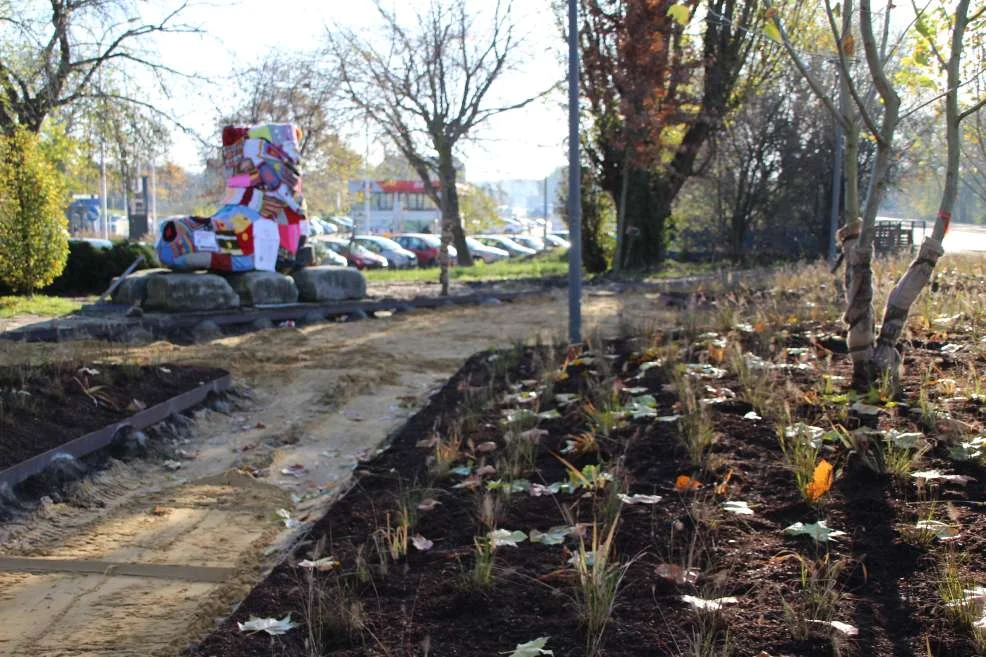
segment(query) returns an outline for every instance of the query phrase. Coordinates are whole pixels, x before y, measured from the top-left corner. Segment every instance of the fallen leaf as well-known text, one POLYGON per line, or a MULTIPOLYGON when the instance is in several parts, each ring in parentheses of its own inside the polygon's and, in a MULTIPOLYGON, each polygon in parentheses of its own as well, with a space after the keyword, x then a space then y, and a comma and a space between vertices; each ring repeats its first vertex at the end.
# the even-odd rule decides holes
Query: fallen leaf
POLYGON ((807 499, 812 502, 816 501, 823 495, 830 490, 833 478, 833 467, 827 460, 821 459, 815 468, 813 475, 813 480, 806 485, 805 492, 807 499))
POLYGON ((298 477, 302 477, 306 473, 306 469, 304 465, 299 463, 295 463, 285 468, 281 469, 280 473, 289 476, 298 477))
POLYGON ((497 444, 493 441, 486 441, 476 446, 476 451, 484 453, 494 452, 497 448, 497 444))
POLYGON ((476 475, 471 475, 458 484, 454 485, 453 488, 458 489, 474 489, 480 487, 482 484, 482 480, 476 475))
POLYGON ((655 573, 660 577, 674 582, 679 585, 690 584, 694 584, 699 580, 700 572, 698 568, 687 568, 674 564, 663 563, 656 566, 655 573))
POLYGON ((298 624, 291 622, 291 613, 279 620, 272 618, 259 618, 251 616, 249 620, 245 623, 237 623, 239 630, 245 632, 258 632, 262 631, 272 636, 283 635, 293 628, 298 627, 298 624))
POLYGON ((828 625, 847 636, 856 636, 859 632, 858 628, 850 624, 838 621, 812 620, 808 620, 808 622, 812 623, 828 625))
POLYGON ((340 565, 339 561, 333 557, 325 557, 315 560, 304 560, 297 563, 299 567, 310 569, 315 569, 324 572, 332 570, 340 565))
POLYGON ((546 545, 558 545, 563 543, 565 539, 571 532, 571 528, 566 526, 556 526, 551 528, 546 532, 541 532, 536 529, 531 530, 529 534, 529 539, 531 543, 540 543, 546 545))
POLYGON ((421 448, 430 448, 434 447, 439 444, 440 441, 437 435, 432 435, 431 437, 417 441, 416 443, 416 447, 421 448))
MULTIPOLYGON (((514 651, 509 653, 509 657, 538 657, 541 655, 554 655, 553 651, 544 648, 550 637, 541 637, 525 643, 519 644, 515 647, 514 651)), ((505 651, 499 654, 507 654, 505 651)))
POLYGON ((911 473, 911 477, 926 481, 934 481, 938 480, 949 481, 964 484, 973 479, 965 475, 946 474, 938 470, 928 470, 911 473))
POLYGON ((916 528, 921 531, 933 534, 940 540, 944 541, 957 539, 960 535, 960 531, 959 527, 934 520, 921 520, 916 523, 916 528))
POLYGON ((733 473, 733 469, 729 469, 722 482, 716 485, 715 490, 715 495, 725 495, 728 488, 728 484, 731 479, 733 473))
POLYGON ((675 490, 680 491, 691 490, 695 490, 702 487, 702 483, 699 481, 687 475, 679 475, 675 481, 675 490))
POLYGON ((723 505, 724 510, 728 512, 740 515, 754 515, 754 511, 749 507, 747 502, 743 501, 734 501, 726 501, 723 505))
POLYGON ((160 506, 155 506, 151 511, 152 515, 159 516, 169 515, 172 511, 172 509, 160 506))
POLYGON ((410 539, 415 548, 420 551, 428 551, 433 547, 434 543, 420 534, 416 534, 410 539))
POLYGON ((808 524, 797 522, 785 528, 784 533, 788 535, 806 535, 810 536, 817 542, 826 542, 831 539, 846 535, 844 531, 829 529, 825 521, 823 520, 816 523, 808 524))
POLYGON ((724 604, 734 604, 738 602, 737 598, 731 596, 714 599, 705 599, 689 595, 684 595, 680 598, 685 602, 700 610, 709 611, 719 611, 724 604))
POLYGON ((503 546, 517 547, 518 543, 525 541, 528 537, 526 533, 518 530, 512 531, 504 529, 498 529, 490 533, 490 538, 494 541, 494 545, 498 547, 503 546))
POLYGON ((653 505, 658 503, 662 500, 661 496, 654 495, 636 494, 632 495, 632 496, 620 493, 618 497, 623 503, 628 505, 641 504, 653 505))
POLYGON ((743 416, 743 419, 754 421, 760 420, 764 419, 754 411, 750 411, 743 416))
POLYGON ((417 506, 417 508, 424 511, 429 511, 433 510, 436 506, 441 504, 441 502, 432 498, 424 498, 417 506))
POLYGON ((492 464, 487 464, 482 466, 476 470, 475 475, 480 477, 485 476, 496 474, 496 469, 492 464))

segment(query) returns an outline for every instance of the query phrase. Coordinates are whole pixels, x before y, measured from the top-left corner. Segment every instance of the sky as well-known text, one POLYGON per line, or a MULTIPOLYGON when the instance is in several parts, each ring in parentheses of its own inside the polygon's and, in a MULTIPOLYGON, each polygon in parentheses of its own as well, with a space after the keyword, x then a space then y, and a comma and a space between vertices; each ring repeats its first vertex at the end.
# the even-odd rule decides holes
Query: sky
MULTIPOLYGON (((216 81, 204 89, 179 92, 170 109, 178 120, 202 135, 215 134, 217 112, 232 105, 226 76, 273 49, 306 50, 321 44, 327 27, 335 24, 378 32, 379 24, 371 0, 213 0, 194 4, 181 14, 185 23, 202 28, 203 35, 171 35, 161 38, 157 46, 162 62, 181 71, 201 75, 216 81)), ((563 89, 542 101, 493 118, 461 150, 468 181, 543 178, 566 161, 567 114, 563 89)), ((549 0, 515 0, 513 15, 520 32, 525 35, 524 51, 516 63, 516 70, 507 72, 491 90, 490 101, 511 100, 536 95, 565 76, 565 64, 558 55, 565 50, 549 0)), ((199 142, 175 129, 170 158, 188 169, 202 169, 199 142)), ((351 147, 362 154, 368 152, 363 126, 350 126, 345 135, 351 147)), ((428 0, 405 0, 391 3, 400 16, 425 5, 428 0)), ((370 163, 378 162, 382 155, 382 140, 370 138, 370 163)), ((494 7, 494 0, 466 0, 480 12, 494 7)))

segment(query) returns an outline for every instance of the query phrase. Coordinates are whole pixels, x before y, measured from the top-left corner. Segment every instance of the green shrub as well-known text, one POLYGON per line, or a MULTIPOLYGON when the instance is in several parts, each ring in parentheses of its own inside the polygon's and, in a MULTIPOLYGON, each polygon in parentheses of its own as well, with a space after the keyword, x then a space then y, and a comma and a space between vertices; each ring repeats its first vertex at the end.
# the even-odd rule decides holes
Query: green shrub
MULTIPOLYGON (((137 269, 145 269, 158 266, 153 247, 122 241, 115 242, 111 249, 100 249, 87 242, 74 241, 69 243, 69 254, 65 268, 61 275, 43 290, 44 294, 63 296, 80 296, 100 294, 108 288, 113 278, 120 275, 138 256, 144 255, 145 260, 137 269)), ((0 294, 9 294, 13 292, 0 283, 0 294)))
POLYGON ((64 214, 66 194, 58 173, 41 150, 38 136, 23 129, 18 129, 10 136, 0 136, 0 281, 18 294, 29 294, 51 283, 62 271, 66 263, 67 247, 67 222, 64 214))

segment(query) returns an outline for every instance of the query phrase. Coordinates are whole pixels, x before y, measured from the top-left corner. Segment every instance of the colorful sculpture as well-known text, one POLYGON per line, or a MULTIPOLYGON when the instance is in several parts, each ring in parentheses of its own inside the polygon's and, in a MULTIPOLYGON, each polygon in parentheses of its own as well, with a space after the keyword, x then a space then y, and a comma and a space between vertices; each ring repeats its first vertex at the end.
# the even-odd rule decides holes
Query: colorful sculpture
POLYGON ((194 270, 205 269, 219 272, 276 271, 288 272, 298 267, 297 254, 309 232, 301 183, 299 146, 301 131, 291 124, 266 124, 251 127, 227 125, 222 132, 224 169, 227 184, 222 207, 210 217, 188 217, 162 222, 157 248, 158 258, 163 266, 177 270, 194 270))

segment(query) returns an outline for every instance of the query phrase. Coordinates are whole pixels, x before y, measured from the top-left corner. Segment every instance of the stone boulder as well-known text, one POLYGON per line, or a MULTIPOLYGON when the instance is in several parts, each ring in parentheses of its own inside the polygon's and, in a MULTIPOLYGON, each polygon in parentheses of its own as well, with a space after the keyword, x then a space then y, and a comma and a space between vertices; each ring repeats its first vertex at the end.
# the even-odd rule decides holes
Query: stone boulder
MULTIPOLYGON (((133 272, 115 289, 111 297, 113 303, 132 306, 136 303, 143 303, 146 297, 148 283, 151 277, 170 274, 170 270, 159 268, 153 268, 133 272)), ((113 282, 117 281, 119 277, 114 277, 113 282)))
POLYGON ((292 277, 275 272, 259 271, 252 271, 228 275, 226 279, 239 296, 241 305, 246 306, 289 304, 297 303, 298 298, 298 290, 292 277))
POLYGON ((206 273, 180 273, 170 272, 166 274, 149 277, 144 308, 151 311, 178 312, 219 310, 240 307, 240 298, 223 276, 206 273))
POLYGON ((366 295, 366 281, 362 274, 357 270, 345 267, 317 266, 302 269, 292 275, 298 290, 300 300, 304 302, 311 302, 334 301, 352 299, 363 299, 366 295))

